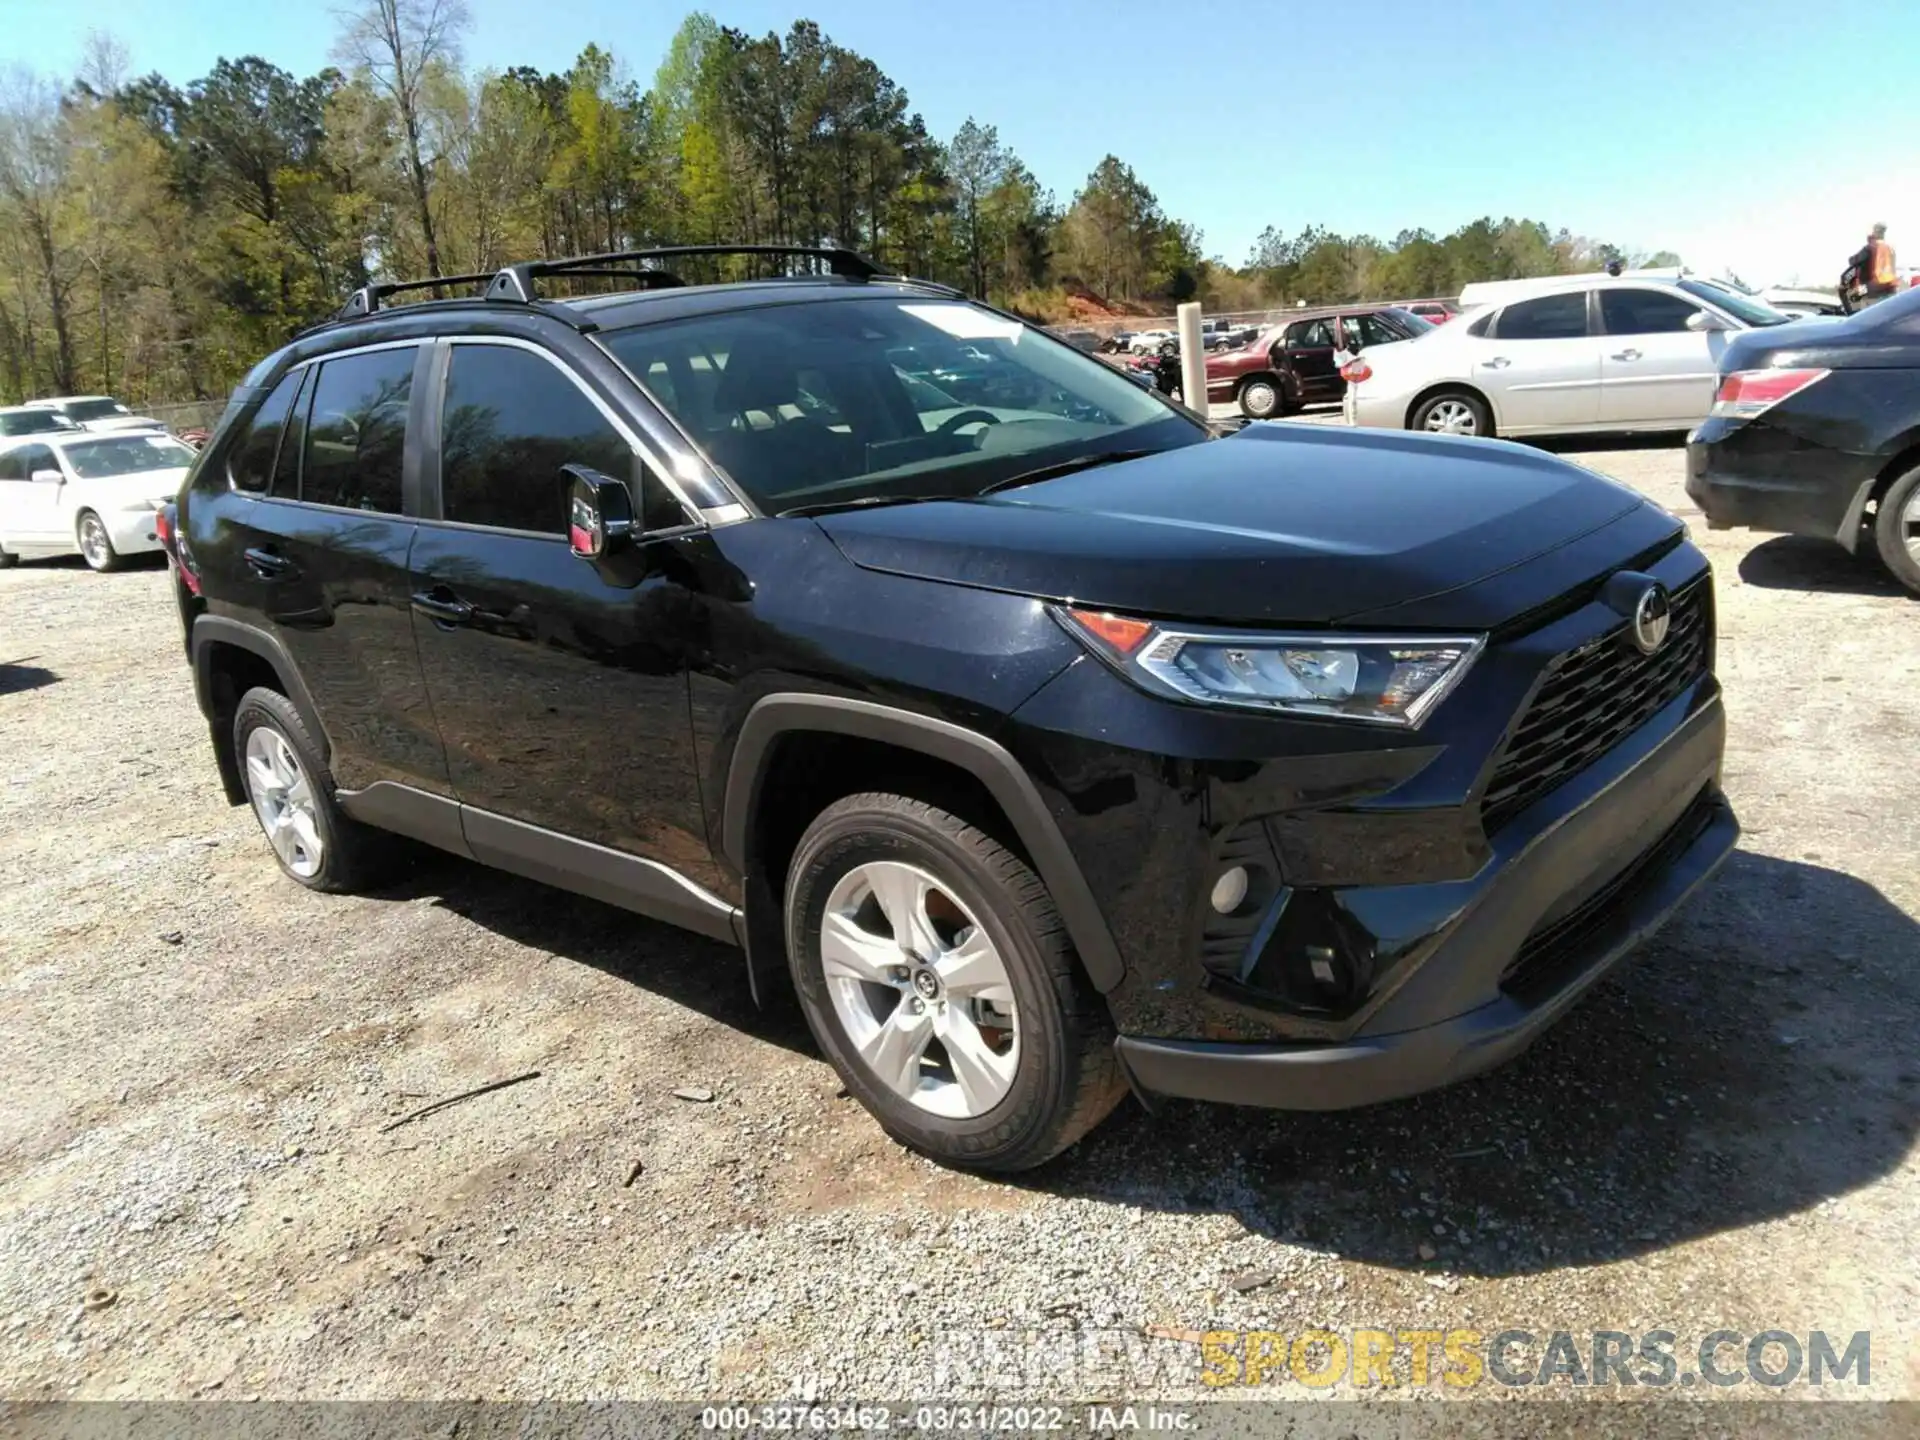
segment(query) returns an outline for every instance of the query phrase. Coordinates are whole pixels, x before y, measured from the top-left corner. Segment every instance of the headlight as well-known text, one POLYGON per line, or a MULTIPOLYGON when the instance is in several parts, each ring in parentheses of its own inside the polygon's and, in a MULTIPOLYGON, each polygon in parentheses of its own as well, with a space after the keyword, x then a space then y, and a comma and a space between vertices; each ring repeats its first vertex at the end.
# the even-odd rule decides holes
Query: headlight
POLYGON ((1142 688, 1173 698, 1281 712, 1417 727, 1463 677, 1484 645, 1484 636, 1447 637, 1269 634, 1174 627, 1104 612, 1054 606, 1052 614, 1094 652, 1142 688))

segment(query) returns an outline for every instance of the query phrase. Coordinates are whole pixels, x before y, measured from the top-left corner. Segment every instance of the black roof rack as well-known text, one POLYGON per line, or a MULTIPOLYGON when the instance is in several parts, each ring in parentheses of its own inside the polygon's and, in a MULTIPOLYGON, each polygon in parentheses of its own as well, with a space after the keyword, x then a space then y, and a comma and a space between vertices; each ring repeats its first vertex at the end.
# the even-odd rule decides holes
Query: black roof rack
POLYGON ((457 285, 480 285, 489 283, 496 277, 489 272, 408 281, 371 284, 355 291, 332 318, 342 320, 368 315, 382 308, 382 302, 389 296, 409 291, 457 285))
POLYGON ((831 275, 864 281, 885 273, 865 256, 846 248, 769 245, 691 245, 606 253, 562 259, 539 260, 506 266, 493 275, 485 293, 487 299, 530 302, 538 298, 534 283, 540 277, 566 275, 635 279, 644 288, 670 287, 683 282, 667 271, 612 268, 621 264, 695 256, 755 255, 805 257, 824 262, 831 275))

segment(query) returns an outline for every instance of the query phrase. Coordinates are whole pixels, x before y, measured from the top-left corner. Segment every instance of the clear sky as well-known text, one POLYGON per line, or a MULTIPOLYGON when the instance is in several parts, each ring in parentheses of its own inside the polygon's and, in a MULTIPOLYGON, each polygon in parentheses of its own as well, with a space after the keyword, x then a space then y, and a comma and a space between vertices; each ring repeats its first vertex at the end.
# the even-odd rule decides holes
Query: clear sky
MULTIPOLYGON (((1064 203, 1107 151, 1129 161, 1171 214, 1200 226, 1206 250, 1238 265, 1264 225, 1392 235, 1405 226, 1443 233, 1483 214, 1528 216, 1635 249, 1670 248, 1701 270, 1737 269, 1750 283, 1833 279, 1874 220, 1885 220, 1904 261, 1920 263, 1920 84, 1914 81, 1920 4, 1822 6, 1801 0, 1614 0, 1582 7, 1559 0, 1385 0, 1335 5, 1126 0, 719 0, 707 8, 720 22, 758 33, 810 17, 832 38, 869 56, 906 89, 933 132, 947 138, 970 113, 992 125, 1064 203)), ((216 56, 256 53, 302 75, 325 64, 336 22, 327 5, 247 0, 0 0, 0 61, 68 75, 91 28, 108 31, 128 46, 135 73, 157 70, 180 83, 204 73, 216 56)), ((644 84, 688 7, 651 0, 470 0, 469 65, 563 70, 589 40, 611 49, 644 84)))

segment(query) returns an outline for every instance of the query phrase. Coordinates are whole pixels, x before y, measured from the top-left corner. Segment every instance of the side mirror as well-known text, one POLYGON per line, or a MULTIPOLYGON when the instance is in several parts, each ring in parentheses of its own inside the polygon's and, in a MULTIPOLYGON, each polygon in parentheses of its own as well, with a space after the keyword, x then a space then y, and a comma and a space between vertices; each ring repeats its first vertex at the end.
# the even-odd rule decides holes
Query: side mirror
POLYGON ((1720 332, 1728 328, 1720 318, 1703 310, 1697 310, 1688 316, 1685 322, 1686 329, 1697 333, 1720 332))
POLYGON ((61 470, 50 468, 31 471, 30 480, 34 483, 40 483, 59 484, 64 483, 65 477, 61 470))
POLYGON ((561 467, 568 486, 568 537, 573 553, 585 559, 599 559, 615 553, 631 542, 635 530, 630 492, 622 481, 582 465, 568 465, 561 467))

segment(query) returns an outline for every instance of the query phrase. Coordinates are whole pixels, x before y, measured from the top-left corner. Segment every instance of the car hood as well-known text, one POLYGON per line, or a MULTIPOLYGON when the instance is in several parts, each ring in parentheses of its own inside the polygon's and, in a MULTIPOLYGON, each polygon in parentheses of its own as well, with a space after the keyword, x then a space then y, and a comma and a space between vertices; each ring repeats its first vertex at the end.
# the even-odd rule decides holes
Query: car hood
POLYGON ((1550 600, 1589 575, 1602 574, 1679 524, 1623 487, 1555 457, 1501 442, 1293 425, 1251 426, 1233 436, 971 500, 937 501, 820 516, 818 522, 850 560, 864 568, 1153 616, 1245 624, 1312 624, 1388 613, 1417 601, 1431 602, 1416 621, 1395 615, 1394 624, 1490 626, 1550 600), (1593 540, 1600 532, 1637 515, 1631 535, 1593 540))

